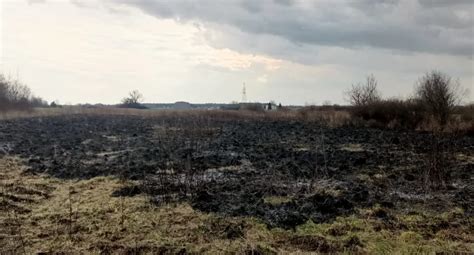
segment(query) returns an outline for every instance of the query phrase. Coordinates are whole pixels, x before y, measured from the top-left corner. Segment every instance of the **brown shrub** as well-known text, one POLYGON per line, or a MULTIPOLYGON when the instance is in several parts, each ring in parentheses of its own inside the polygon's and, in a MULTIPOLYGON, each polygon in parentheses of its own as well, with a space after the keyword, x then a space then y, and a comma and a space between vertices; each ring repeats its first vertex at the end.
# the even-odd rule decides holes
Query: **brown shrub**
POLYGON ((381 100, 366 105, 354 106, 351 110, 352 116, 368 122, 380 127, 413 129, 417 127, 423 120, 423 113, 421 105, 417 101, 409 100, 390 99, 388 100, 381 100))
POLYGON ((307 106, 296 111, 297 117, 303 121, 314 122, 318 122, 323 123, 331 127, 338 127, 351 124, 352 120, 350 115, 346 107, 336 106, 307 106))

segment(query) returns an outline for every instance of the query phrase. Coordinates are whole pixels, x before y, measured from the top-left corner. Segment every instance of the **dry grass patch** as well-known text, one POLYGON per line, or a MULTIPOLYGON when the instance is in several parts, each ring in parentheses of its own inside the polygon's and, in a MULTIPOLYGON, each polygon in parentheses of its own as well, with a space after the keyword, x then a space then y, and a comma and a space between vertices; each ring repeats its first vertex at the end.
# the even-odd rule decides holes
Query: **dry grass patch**
POLYGON ((264 202, 268 204, 277 205, 286 203, 292 201, 293 198, 288 196, 267 196, 269 197, 264 197, 264 202))
POLYGON ((350 152, 361 152, 365 151, 365 150, 361 144, 346 144, 341 146, 341 150, 349 151, 350 152))
POLYGON ((8 207, 2 206, 0 248, 0 253, 23 253, 32 254, 40 252, 49 253, 86 254, 111 253, 130 253, 145 254, 190 252, 215 254, 220 253, 244 252, 248 250, 263 249, 263 243, 268 240, 266 227, 255 220, 228 217, 224 218, 214 215, 197 212, 187 204, 172 204, 159 207, 148 203, 148 199, 144 196, 126 197, 111 197, 112 193, 125 185, 132 185, 137 183, 119 181, 111 177, 98 177, 90 180, 66 181, 40 176, 25 174, 18 160, 14 159, 1 159, 2 175, 2 205, 6 203, 13 204, 8 207), (28 195, 28 199, 15 202, 5 199, 4 192, 21 198, 23 189, 34 195, 28 195), (34 189, 41 186, 41 190, 34 189))
MULTIPOLYGON (((122 197, 111 197, 113 192, 125 186, 138 184, 130 181, 121 181, 112 177, 99 177, 88 180, 60 180, 41 175, 26 174, 18 159, 4 158, 0 161, 1 173, 0 254, 35 254, 40 252, 48 254, 174 254, 178 253, 233 254, 305 254, 326 253, 403 254, 434 253, 440 252, 469 254, 474 250, 473 219, 458 208, 442 213, 429 212, 420 208, 409 212, 388 209, 378 206, 360 211, 352 215, 338 218, 332 222, 320 224, 309 221, 295 230, 269 229, 255 218, 228 217, 198 212, 186 203, 158 206, 150 204, 146 196, 122 197)), ((266 203, 286 203, 287 197, 267 197, 266 203)))

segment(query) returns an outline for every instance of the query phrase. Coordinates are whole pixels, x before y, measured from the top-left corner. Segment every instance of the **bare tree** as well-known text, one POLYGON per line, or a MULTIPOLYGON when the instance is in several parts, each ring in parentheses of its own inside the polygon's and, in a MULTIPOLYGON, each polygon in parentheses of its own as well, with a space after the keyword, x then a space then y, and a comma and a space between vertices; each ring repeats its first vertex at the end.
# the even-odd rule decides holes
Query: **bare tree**
POLYGON ((4 75, 0 74, 0 111, 17 110, 29 110, 36 106, 45 102, 38 97, 34 97, 29 87, 17 80, 5 77, 4 75))
POLYGON ((23 103, 24 102, 28 102, 31 97, 31 90, 25 85, 16 80, 12 81, 11 80, 8 96, 10 100, 10 101, 15 102, 23 103))
POLYGON ((346 92, 347 99, 351 105, 358 106, 362 106, 370 104, 379 101, 381 97, 377 87, 378 83, 374 75, 367 76, 365 84, 363 83, 359 83, 356 85, 353 84, 351 89, 346 92))
POLYGON ((130 92, 129 91, 128 97, 127 97, 122 100, 122 104, 125 105, 132 105, 130 106, 136 105, 140 105, 140 104, 143 100, 143 96, 138 90, 134 90, 130 92))
POLYGON ((432 115, 442 128, 447 124, 449 118, 455 107, 461 103, 465 92, 461 87, 458 80, 454 81, 447 75, 439 71, 431 71, 423 76, 416 84, 415 92, 418 99, 422 104, 427 112, 432 115))

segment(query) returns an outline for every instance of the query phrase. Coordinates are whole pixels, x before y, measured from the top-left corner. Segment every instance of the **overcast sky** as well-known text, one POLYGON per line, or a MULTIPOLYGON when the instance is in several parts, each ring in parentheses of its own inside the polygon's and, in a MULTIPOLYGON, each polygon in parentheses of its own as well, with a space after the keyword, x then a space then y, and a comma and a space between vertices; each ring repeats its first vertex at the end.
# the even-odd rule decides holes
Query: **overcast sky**
POLYGON ((375 74, 384 97, 405 97, 411 94, 416 80, 426 72, 436 68, 460 80, 461 84, 471 91, 466 100, 473 101, 474 85, 474 5, 472 0, 259 0, 88 0, 1 0, 0 61, 1 72, 17 77, 29 85, 36 94, 48 100, 58 100, 62 103, 116 103, 131 90, 137 89, 143 93, 147 102, 171 102, 182 100, 199 103, 240 101, 243 82, 247 83, 247 96, 250 101, 265 101, 274 100, 283 104, 344 103, 343 91, 369 74, 375 74))

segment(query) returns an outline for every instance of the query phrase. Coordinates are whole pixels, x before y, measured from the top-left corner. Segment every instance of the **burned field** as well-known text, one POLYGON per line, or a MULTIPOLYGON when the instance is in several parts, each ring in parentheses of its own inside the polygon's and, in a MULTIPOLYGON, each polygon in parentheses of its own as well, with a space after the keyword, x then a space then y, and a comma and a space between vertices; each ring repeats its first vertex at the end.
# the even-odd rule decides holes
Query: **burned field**
MULTIPOLYGON (((185 202, 195 210, 204 213, 213 213, 221 217, 253 217, 270 229, 276 228, 292 231, 310 221, 315 224, 330 223, 340 217, 347 217, 363 210, 378 208, 369 214, 378 219, 385 228, 408 229, 389 212, 410 213, 416 209, 444 212, 457 207, 464 211, 453 224, 468 226, 472 231, 473 195, 474 137, 459 135, 447 135, 436 141, 443 150, 443 167, 449 169, 444 187, 432 188, 427 187, 426 169, 433 166, 433 134, 410 131, 396 131, 347 126, 341 127, 328 127, 322 123, 304 121, 299 119, 267 119, 214 117, 205 115, 173 116, 169 115, 153 117, 114 115, 71 115, 61 116, 4 120, 0 126, 0 152, 5 156, 18 156, 26 166, 26 173, 34 175, 44 174, 62 180, 88 180, 98 177, 115 177, 125 183, 111 192, 110 197, 126 197, 143 196, 154 206, 185 202)), ((242 232, 231 227, 225 231, 227 238, 241 238, 242 232)), ((451 227, 450 223, 425 226, 435 232, 451 227)))
MULTIPOLYGON (((199 117, 173 117, 147 118, 132 116, 70 116, 15 120, 3 122, 0 129, 3 153, 18 155, 25 159, 32 173, 45 173, 58 178, 70 178, 86 179, 98 176, 114 175, 122 178, 140 181, 140 185, 117 190, 114 195, 132 196, 141 193, 146 193, 155 204, 179 200, 189 200, 194 207, 203 211, 235 216, 255 216, 263 219, 270 226, 292 228, 310 219, 316 222, 326 221, 336 216, 350 212, 356 207, 366 207, 377 203, 392 207, 406 205, 426 193, 423 181, 423 168, 428 167, 430 142, 433 138, 430 134, 347 127, 329 128, 317 123, 281 120, 212 120, 199 117), (266 197, 287 197, 288 201, 276 205, 264 202, 266 197), (326 192, 314 194, 315 189, 326 192)), ((473 162, 454 157, 449 160, 449 180, 447 191, 441 192, 446 200, 463 207, 471 213, 473 176, 473 162)), ((452 154, 472 156, 474 140, 471 136, 449 137, 452 154)), ((432 206, 449 206, 445 202, 434 199, 432 206)))

